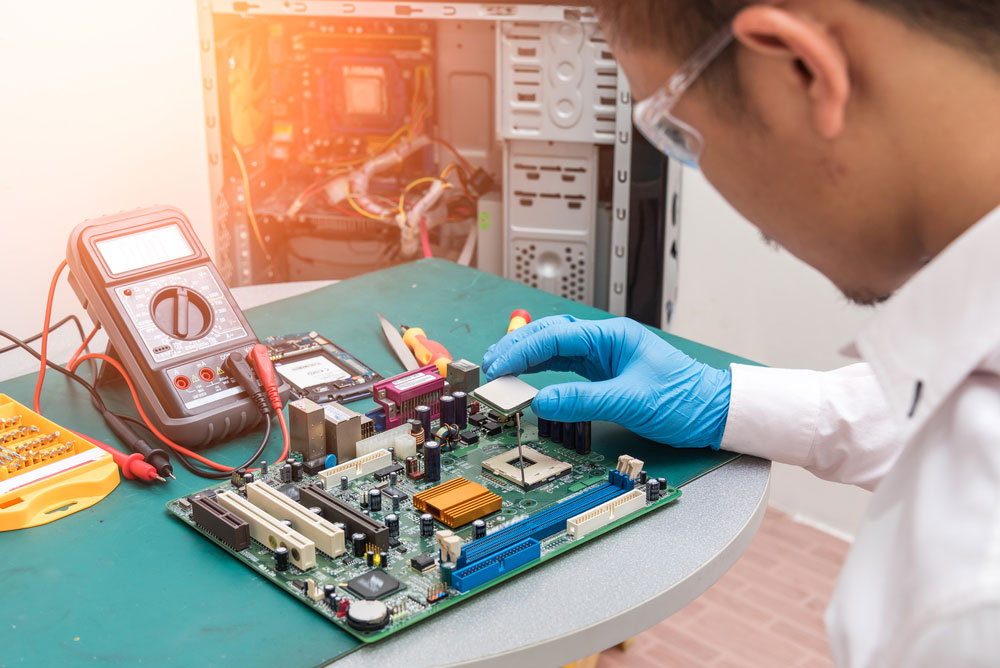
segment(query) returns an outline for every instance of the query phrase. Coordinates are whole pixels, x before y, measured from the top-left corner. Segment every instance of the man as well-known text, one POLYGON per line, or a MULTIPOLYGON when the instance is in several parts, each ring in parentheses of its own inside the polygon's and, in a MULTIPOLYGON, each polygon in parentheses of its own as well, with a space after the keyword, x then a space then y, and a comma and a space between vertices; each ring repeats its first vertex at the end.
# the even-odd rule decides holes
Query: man
POLYGON ((867 517, 847 560, 826 617, 833 657, 839 665, 997 665, 1000 657, 1000 194, 1000 3, 995 0, 788 0, 770 5, 741 0, 598 0, 603 28, 633 87, 637 126, 666 153, 700 168, 724 196, 766 235, 825 274, 851 299, 865 305, 890 300, 855 343, 864 362, 830 373, 750 368, 712 369, 688 358, 630 320, 584 322, 566 316, 544 319, 512 333, 488 351, 483 363, 488 378, 548 369, 573 370, 591 381, 544 388, 532 405, 539 417, 568 421, 597 419, 615 421, 646 437, 678 447, 721 447, 802 466, 822 477, 875 490, 867 517))

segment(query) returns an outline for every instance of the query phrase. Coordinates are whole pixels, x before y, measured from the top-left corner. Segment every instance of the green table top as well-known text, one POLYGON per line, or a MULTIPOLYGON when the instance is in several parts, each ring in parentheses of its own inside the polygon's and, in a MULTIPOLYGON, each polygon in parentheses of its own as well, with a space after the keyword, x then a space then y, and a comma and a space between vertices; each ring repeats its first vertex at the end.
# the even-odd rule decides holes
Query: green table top
MULTIPOLYGON (((166 501, 210 486, 175 464, 176 482, 149 486, 124 480, 108 498, 88 509, 44 526, 0 534, 4 621, 0 629, 0 666, 95 662, 188 665, 228 664, 317 665, 355 649, 359 641, 335 628, 166 513, 166 501)), ((301 296, 252 309, 247 314, 259 337, 317 330, 388 377, 403 371, 381 334, 376 310, 392 321, 422 327, 454 355, 479 363, 486 348, 505 333, 511 310, 526 308, 534 319, 561 313, 596 319, 612 317, 605 312, 478 271, 440 260, 423 260, 345 281, 301 296)), ((648 470, 675 483, 692 479, 728 460, 732 455, 702 450, 676 450, 647 442, 614 425, 595 425, 595 440, 621 444, 622 450, 647 461, 648 470)), ((113 438, 90 404, 84 391, 57 374, 48 373, 42 405, 45 416, 59 424, 107 440, 113 438)), ((687 340, 657 332, 692 357, 721 368, 744 360, 687 340)), ((207 453, 215 460, 234 464, 243 460, 259 436, 252 435, 213 448, 207 453)), ((0 392, 30 405, 34 382, 34 374, 0 384, 0 392)), ((572 378, 571 374, 545 373, 525 378, 539 387, 572 378)), ((110 387, 109 404, 125 408, 121 388, 110 387)), ((265 459, 277 458, 280 440, 274 437, 265 459)), ((350 404, 356 411, 370 410, 371 400, 350 404)))

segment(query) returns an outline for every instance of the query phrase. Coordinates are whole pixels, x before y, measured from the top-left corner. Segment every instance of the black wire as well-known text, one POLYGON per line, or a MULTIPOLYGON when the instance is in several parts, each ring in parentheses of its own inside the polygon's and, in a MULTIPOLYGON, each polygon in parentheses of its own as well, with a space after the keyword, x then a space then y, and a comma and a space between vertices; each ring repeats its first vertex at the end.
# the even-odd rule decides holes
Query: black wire
MULTIPOLYGON (((49 333, 53 332, 70 321, 74 322, 80 335, 81 340, 87 338, 82 325, 77 316, 72 314, 49 326, 49 333)), ((0 349, 0 354, 2 354, 16 350, 20 348, 19 344, 15 344, 0 349)), ((25 343, 30 343, 42 337, 43 333, 37 333, 21 341, 25 343)))
MULTIPOLYGON (((102 413, 108 413, 138 426, 148 431, 148 427, 142 422, 134 417, 114 413, 108 410, 105 403, 96 389, 82 377, 50 360, 46 360, 46 365, 53 370, 71 379, 87 390, 96 409, 102 413)), ((224 479, 230 476, 230 472, 207 471, 196 466, 179 453, 173 452, 181 464, 192 473, 201 477, 213 479, 224 479)), ((255 463, 266 448, 271 434, 271 422, 269 416, 265 423, 265 435, 256 453, 245 463, 234 468, 242 468, 251 466, 255 463)), ((29 346, 27 342, 0 329, 0 336, 9 340, 13 343, 15 348, 20 348, 40 361, 42 355, 29 346)))

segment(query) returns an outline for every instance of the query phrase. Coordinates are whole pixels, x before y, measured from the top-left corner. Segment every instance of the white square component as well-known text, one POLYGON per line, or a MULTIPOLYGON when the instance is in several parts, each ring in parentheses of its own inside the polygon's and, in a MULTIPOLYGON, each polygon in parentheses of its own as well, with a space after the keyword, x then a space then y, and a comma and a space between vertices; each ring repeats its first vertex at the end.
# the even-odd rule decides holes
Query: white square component
POLYGON ((503 416, 510 416, 523 410, 529 406, 539 391, 534 387, 514 376, 503 376, 476 389, 473 393, 475 397, 503 416))

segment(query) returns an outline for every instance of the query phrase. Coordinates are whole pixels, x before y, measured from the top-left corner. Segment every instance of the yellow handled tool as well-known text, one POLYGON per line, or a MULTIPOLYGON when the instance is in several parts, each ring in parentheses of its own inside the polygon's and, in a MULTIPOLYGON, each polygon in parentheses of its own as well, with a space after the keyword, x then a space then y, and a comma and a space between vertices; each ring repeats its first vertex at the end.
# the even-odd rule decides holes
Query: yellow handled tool
POLYGON ((423 330, 417 327, 408 327, 403 334, 403 341, 412 352, 421 366, 432 364, 436 365, 441 376, 446 378, 447 372, 447 365, 454 360, 449 351, 441 344, 428 338, 423 330))

